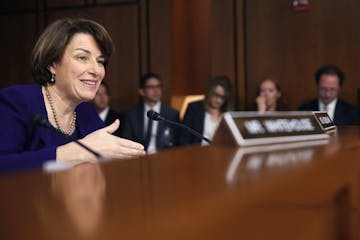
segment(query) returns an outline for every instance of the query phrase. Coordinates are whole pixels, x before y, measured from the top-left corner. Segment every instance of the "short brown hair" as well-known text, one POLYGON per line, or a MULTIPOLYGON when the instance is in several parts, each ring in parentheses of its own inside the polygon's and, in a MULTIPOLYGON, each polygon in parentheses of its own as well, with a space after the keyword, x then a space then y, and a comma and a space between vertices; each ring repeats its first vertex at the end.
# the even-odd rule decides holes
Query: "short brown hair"
POLYGON ((232 99, 232 86, 230 78, 224 75, 218 75, 220 76, 215 76, 210 82, 207 87, 205 95, 205 102, 206 104, 209 100, 211 94, 217 86, 221 86, 224 90, 225 92, 225 96, 224 103, 221 107, 220 109, 223 113, 232 109, 231 103, 232 99))
POLYGON ((280 85, 277 80, 274 79, 276 78, 272 78, 268 77, 264 79, 257 87, 256 92, 257 96, 260 96, 261 90, 261 86, 265 81, 269 81, 273 83, 275 87, 275 88, 278 92, 282 93, 282 89, 280 85))
POLYGON ((32 75, 35 81, 42 85, 47 85, 50 81, 51 77, 51 73, 48 69, 49 66, 55 62, 59 62, 63 56, 66 48, 73 36, 77 33, 86 33, 93 36, 105 59, 105 68, 113 51, 113 44, 110 36, 104 27, 97 22, 85 19, 77 19, 66 18, 57 20, 48 26, 40 36, 33 50, 31 58, 32 75))

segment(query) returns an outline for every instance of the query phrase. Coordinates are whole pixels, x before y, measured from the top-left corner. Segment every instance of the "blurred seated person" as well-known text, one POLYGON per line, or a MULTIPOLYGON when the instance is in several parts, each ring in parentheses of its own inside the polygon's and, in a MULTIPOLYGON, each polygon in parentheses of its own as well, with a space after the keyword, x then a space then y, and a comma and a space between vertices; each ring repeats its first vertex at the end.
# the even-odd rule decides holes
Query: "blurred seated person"
MULTIPOLYGON (((198 101, 190 103, 187 108, 184 116, 183 123, 188 126, 192 128, 207 138, 211 141, 218 127, 224 113, 225 112, 231 109, 230 103, 231 99, 231 94, 232 88, 230 80, 227 76, 217 76, 210 82, 207 88, 205 95, 205 99, 198 101)), ((182 131, 180 139, 180 145, 190 145, 200 143, 204 145, 208 144, 205 141, 200 139, 186 131, 182 131)))
POLYGON ((340 91, 345 79, 345 76, 342 70, 335 66, 327 65, 318 69, 315 73, 315 79, 317 86, 318 93, 318 97, 300 106, 299 109, 301 111, 326 111, 333 120, 335 125, 341 126, 342 125, 353 125, 357 124, 357 111, 355 107, 338 98, 340 91))
POLYGON ((93 100, 101 82, 104 77, 107 64, 113 49, 112 39, 102 25, 90 20, 65 18, 58 20, 47 27, 38 40, 32 52, 32 74, 36 84, 11 86, 0 91, 0 157, 0 161, 19 163, 36 161, 42 163, 48 160, 64 161, 73 160, 96 160, 92 154, 67 138, 50 128, 42 128, 31 122, 35 114, 40 114, 55 128, 62 132, 71 136, 106 157, 113 158, 119 158, 140 156, 145 154, 141 144, 116 137, 111 134, 119 127, 119 119, 106 128, 92 106, 86 102, 93 100))
POLYGON ((288 109, 286 105, 283 100, 282 93, 282 91, 279 84, 271 79, 268 78, 261 82, 261 83, 258 87, 257 92, 257 96, 256 101, 257 111, 260 113, 266 112, 281 111, 287 111, 288 109))
MULTIPOLYGON (((109 104, 110 100, 110 90, 108 85, 106 82, 102 81, 97 92, 93 101, 93 104, 100 118, 105 124, 107 126, 111 125, 116 119, 120 119, 120 124, 122 124, 122 120, 123 118, 122 114, 119 113, 110 108, 109 104)), ((120 136, 120 126, 114 133, 114 135, 119 136, 120 136)))
POLYGON ((141 76, 138 90, 142 100, 139 104, 130 110, 126 115, 123 126, 121 136, 130 140, 139 142, 143 144, 148 154, 154 153, 159 150, 176 146, 178 142, 179 129, 175 126, 170 125, 162 121, 156 121, 150 120, 147 116, 147 111, 152 110, 160 114, 167 119, 172 121, 179 122, 179 112, 161 102, 162 92, 162 84, 160 76, 152 71, 141 76))

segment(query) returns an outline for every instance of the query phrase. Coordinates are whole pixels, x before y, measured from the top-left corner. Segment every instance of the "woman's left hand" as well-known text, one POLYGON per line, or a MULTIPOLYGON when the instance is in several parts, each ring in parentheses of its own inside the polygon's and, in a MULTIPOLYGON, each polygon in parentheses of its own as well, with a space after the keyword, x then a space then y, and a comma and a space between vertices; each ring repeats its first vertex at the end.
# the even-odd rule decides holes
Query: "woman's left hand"
POLYGON ((112 135, 118 128, 120 124, 119 120, 116 120, 110 125, 104 128, 98 130, 88 135, 80 141, 106 157, 113 158, 121 158, 136 157, 145 155, 144 146, 136 142, 122 138, 117 137, 112 135))
MULTIPOLYGON (((144 146, 138 143, 112 135, 118 128, 120 123, 118 119, 112 123, 112 124, 108 126, 93 132, 89 134, 85 137, 79 141, 100 154, 106 158, 126 158, 137 157, 145 155, 144 146)), ((57 156, 56 158, 62 161, 77 160, 87 160, 95 158, 91 153, 82 148, 73 142, 57 147, 57 156)))

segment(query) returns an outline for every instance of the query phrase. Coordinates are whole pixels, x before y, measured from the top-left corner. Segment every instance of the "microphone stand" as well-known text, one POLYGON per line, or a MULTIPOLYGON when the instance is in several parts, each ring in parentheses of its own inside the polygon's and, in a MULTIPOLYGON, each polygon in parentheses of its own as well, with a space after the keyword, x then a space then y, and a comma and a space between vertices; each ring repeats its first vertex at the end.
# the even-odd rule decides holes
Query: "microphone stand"
POLYGON ((163 118, 159 119, 161 120, 168 123, 172 124, 185 129, 190 132, 194 135, 210 144, 211 144, 211 140, 210 140, 202 135, 198 133, 198 132, 191 128, 183 124, 163 118))

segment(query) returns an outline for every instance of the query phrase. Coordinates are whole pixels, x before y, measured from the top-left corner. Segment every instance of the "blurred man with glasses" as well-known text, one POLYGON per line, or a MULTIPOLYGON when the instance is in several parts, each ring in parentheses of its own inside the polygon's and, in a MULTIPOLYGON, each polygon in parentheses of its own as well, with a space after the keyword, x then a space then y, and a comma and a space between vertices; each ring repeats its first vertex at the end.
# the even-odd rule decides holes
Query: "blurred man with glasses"
POLYGON ((139 86, 139 91, 142 101, 136 106, 129 111, 125 118, 121 136, 128 139, 139 142, 143 144, 148 154, 157 152, 157 150, 176 146, 178 142, 179 129, 162 121, 155 121, 149 120, 146 114, 150 109, 160 114, 168 120, 179 122, 179 112, 161 102, 162 92, 162 85, 160 76, 152 71, 141 76, 139 86))

